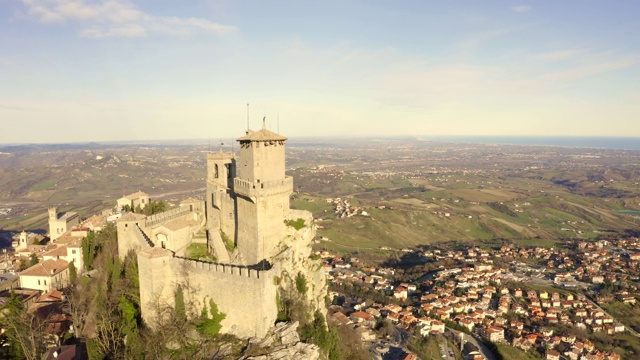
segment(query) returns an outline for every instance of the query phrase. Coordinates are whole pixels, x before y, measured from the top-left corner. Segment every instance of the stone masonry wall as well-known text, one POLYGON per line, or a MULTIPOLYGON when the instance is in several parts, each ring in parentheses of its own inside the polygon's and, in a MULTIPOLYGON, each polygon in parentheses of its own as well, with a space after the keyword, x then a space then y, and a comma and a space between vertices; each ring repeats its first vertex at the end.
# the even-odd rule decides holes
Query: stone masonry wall
POLYGON ((176 257, 169 251, 164 249, 153 248, 140 251, 138 257, 140 276, 141 307, 143 319, 152 326, 157 326, 157 310, 167 305, 174 306, 174 293, 179 284, 184 290, 186 301, 194 304, 193 315, 197 316, 202 308, 211 299, 217 304, 219 311, 227 315, 223 322, 223 332, 232 333, 240 337, 264 337, 273 325, 277 316, 276 293, 277 287, 274 283, 273 271, 259 271, 231 265, 200 262, 176 257))

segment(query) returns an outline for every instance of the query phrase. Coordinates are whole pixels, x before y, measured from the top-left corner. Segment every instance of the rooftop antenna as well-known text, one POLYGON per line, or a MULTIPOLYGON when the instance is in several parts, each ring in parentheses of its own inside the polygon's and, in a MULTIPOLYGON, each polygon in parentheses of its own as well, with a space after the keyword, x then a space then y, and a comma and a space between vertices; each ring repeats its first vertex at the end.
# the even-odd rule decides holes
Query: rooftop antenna
POLYGON ((266 129, 266 116, 267 115, 263 116, 263 129, 266 129))
POLYGON ((247 103, 247 131, 249 131, 249 103, 247 103))

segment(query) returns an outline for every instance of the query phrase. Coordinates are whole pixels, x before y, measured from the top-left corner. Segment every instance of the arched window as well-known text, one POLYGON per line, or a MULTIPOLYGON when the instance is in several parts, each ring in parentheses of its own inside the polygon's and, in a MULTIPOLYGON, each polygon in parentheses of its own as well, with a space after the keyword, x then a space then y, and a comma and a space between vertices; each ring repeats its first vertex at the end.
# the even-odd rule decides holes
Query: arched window
POLYGON ((219 173, 218 164, 215 164, 214 167, 214 178, 218 179, 217 178, 219 177, 219 173))

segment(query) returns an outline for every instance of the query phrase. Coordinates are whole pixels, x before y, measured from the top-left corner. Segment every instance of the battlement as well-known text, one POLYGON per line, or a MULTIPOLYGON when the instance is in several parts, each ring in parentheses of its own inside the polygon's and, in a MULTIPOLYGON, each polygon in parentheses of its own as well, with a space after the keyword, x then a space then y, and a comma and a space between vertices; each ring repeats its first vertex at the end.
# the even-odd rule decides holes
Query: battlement
POLYGON ((140 244, 141 244, 145 243, 151 247, 154 247, 154 244, 144 232, 138 225, 136 225, 137 231, 134 232, 136 238, 140 244))
POLYGON ((150 228, 154 226, 177 218, 190 212, 191 212, 190 207, 179 207, 174 209, 173 209, 160 213, 153 215, 147 217, 145 221, 145 227, 150 228))
POLYGON ((284 179, 280 180, 253 183, 239 178, 234 178, 234 191, 239 194, 250 197, 266 193, 273 194, 284 193, 292 191, 293 187, 293 178, 287 175, 284 179))
POLYGON ((218 273, 222 273, 232 275, 243 277, 259 279, 262 273, 270 270, 262 270, 252 269, 247 267, 227 264, 214 263, 195 260, 173 255, 176 260, 183 262, 188 267, 194 269, 200 269, 218 273))

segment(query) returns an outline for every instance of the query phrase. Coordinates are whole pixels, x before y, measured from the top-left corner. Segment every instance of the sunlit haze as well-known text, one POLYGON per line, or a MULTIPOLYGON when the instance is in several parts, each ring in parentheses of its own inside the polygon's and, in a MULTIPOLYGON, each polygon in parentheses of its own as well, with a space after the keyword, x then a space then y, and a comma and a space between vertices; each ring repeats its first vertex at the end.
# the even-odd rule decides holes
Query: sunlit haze
POLYGON ((563 136, 640 136, 640 2, 572 1, 509 2, 505 1, 244 1, 10 0, 0 3, 0 143, 102 141, 239 137, 246 127, 248 102, 252 129, 261 127, 264 115, 268 126, 290 136, 476 135, 563 136))

